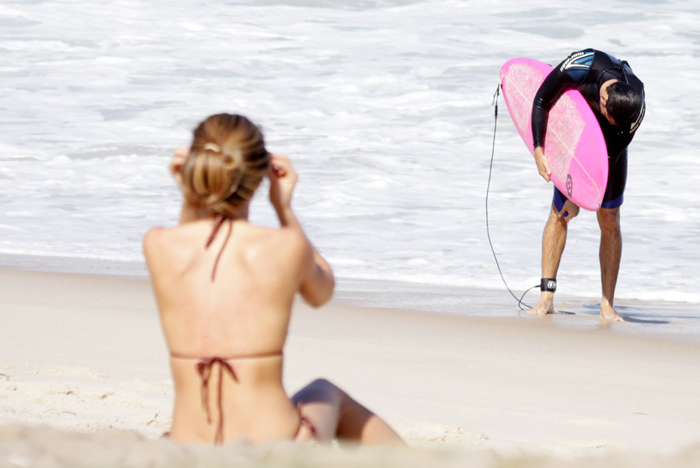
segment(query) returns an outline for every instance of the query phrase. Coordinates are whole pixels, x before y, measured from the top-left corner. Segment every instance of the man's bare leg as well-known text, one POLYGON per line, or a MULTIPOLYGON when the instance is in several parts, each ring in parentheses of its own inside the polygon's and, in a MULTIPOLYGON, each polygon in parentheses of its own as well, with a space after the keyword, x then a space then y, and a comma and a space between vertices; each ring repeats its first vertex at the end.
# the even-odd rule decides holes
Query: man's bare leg
POLYGON ((602 292, 603 296, 601 302, 601 319, 610 321, 621 322, 625 320, 617 313, 613 306, 615 290, 619 271, 622 249, 622 238, 620 224, 620 207, 610 209, 601 208, 597 213, 598 222, 601 230, 601 238, 599 256, 601 271, 602 292))
MULTIPOLYGON (((544 231, 542 241, 542 278, 556 278, 562 255, 565 247, 568 229, 568 222, 575 214, 570 217, 562 218, 553 203, 544 231)), ((549 291, 542 291, 540 299, 536 307, 527 312, 531 315, 543 316, 554 313, 553 300, 554 293, 549 291)), ((566 204, 562 211, 567 210, 566 204)))

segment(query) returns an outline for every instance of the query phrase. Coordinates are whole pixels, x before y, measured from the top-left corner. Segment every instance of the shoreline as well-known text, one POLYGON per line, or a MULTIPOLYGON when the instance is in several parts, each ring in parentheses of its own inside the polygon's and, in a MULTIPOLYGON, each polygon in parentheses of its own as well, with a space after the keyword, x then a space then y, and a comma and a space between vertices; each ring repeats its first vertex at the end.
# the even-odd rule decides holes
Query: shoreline
MULTIPOLYGON (((471 287, 338 277, 333 304, 364 308, 400 309, 414 312, 455 315, 473 317, 526 317, 525 309, 520 310, 517 302, 505 288, 490 289, 471 287)), ((598 327, 610 327, 616 333, 653 336, 664 339, 696 342, 700 343, 700 304, 689 302, 653 301, 638 299, 616 299, 616 308, 629 322, 622 326, 603 324, 597 320, 600 304, 598 295, 575 295, 558 293, 555 299, 555 308, 563 313, 545 318, 566 328, 587 329, 598 327)), ((0 270, 56 274, 70 274, 130 280, 148 281, 148 272, 143 262, 68 257, 50 257, 19 254, 0 254, 0 270)), ((524 304, 535 304, 537 299, 537 291, 533 289, 524 300, 524 304)))
MULTIPOLYGON (((697 362, 700 344, 651 336, 616 333, 614 328, 590 327, 583 329, 561 326, 556 321, 513 317, 479 317, 343 305, 341 300, 317 310, 296 303, 285 353, 285 386, 290 394, 318 376, 330 379, 393 424, 413 447, 430 450, 467 450, 513 457, 534 453, 549 457, 611 456, 628 451, 671 456, 700 443, 700 375, 697 362)), ((172 399, 167 355, 149 285, 146 280, 0 269, 1 317, 4 326, 0 330, 0 430, 0 444, 32 441, 23 427, 38 425, 80 433, 100 431, 135 432, 150 441, 169 428, 172 399)), ((488 295, 473 303, 487 303, 492 300, 488 295)))

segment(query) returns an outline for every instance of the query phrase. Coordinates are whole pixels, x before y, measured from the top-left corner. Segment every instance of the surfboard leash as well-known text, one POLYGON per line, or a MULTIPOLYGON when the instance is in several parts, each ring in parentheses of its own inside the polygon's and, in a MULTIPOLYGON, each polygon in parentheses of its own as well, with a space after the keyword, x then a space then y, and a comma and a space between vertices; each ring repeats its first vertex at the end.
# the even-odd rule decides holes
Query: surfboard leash
POLYGON ((527 289, 519 299, 509 287, 502 272, 490 235, 489 220, 489 212, 488 205, 492 173, 495 151, 495 146, 497 130, 498 108, 498 101, 500 94, 501 86, 499 81, 493 97, 492 106, 494 106, 494 126, 492 147, 492 151, 489 169, 489 173, 485 201, 486 227, 488 240, 500 276, 506 288, 513 298, 518 302, 518 306, 520 311, 534 308, 524 303, 523 299, 528 292, 533 289, 540 286, 539 284, 527 289))

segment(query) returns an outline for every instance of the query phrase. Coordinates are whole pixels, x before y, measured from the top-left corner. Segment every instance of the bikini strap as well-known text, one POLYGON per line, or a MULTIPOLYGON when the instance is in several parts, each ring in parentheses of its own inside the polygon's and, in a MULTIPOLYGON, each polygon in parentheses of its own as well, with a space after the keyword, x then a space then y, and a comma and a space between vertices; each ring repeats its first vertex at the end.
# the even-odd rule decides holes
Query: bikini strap
POLYGON ((211 424, 212 422, 208 399, 209 391, 209 382, 215 364, 219 366, 219 379, 217 389, 217 404, 219 415, 215 440, 215 444, 222 445, 224 438, 223 428, 224 424, 223 399, 223 381, 224 371, 230 375, 234 381, 238 382, 238 378, 234 369, 227 361, 231 359, 239 359, 263 357, 282 356, 284 352, 280 351, 244 355, 228 358, 216 356, 205 358, 196 357, 175 353, 171 353, 171 357, 182 359, 198 359, 196 369, 201 381, 201 396, 202 406, 206 413, 208 423, 211 424))
POLYGON ((217 268, 220 259, 230 237, 232 232, 232 220, 223 216, 224 215, 219 215, 216 219, 211 233, 209 238, 205 246, 205 249, 208 249, 213 242, 217 234, 223 223, 227 220, 229 221, 228 225, 229 229, 223 244, 216 258, 212 271, 211 282, 214 282, 217 268))
MULTIPOLYGON (((212 423, 211 413, 209 407, 208 397, 209 393, 209 381, 215 365, 219 365, 219 379, 217 389, 217 404, 219 415, 215 440, 215 445, 222 445, 224 438, 223 428, 224 424, 223 399, 223 381, 224 371, 230 375, 234 381, 239 382, 235 369, 228 362, 228 360, 237 359, 257 358, 279 356, 283 356, 283 350, 227 357, 214 356, 205 358, 176 353, 170 353, 171 358, 186 359, 198 359, 195 367, 201 381, 201 396, 202 406, 206 413, 208 424, 212 423)), ((310 430, 315 434, 315 428, 302 416, 300 411, 300 418, 304 420, 300 424, 308 425, 310 430)))
POLYGON ((204 357, 192 355, 181 353, 170 353, 170 357, 178 359, 187 359, 203 361, 207 361, 210 359, 221 359, 225 361, 241 359, 250 359, 268 357, 279 356, 283 356, 283 350, 276 351, 272 351, 256 353, 244 354, 237 355, 225 357, 218 356, 212 357, 204 357))
POLYGON ((223 381, 223 375, 225 370, 237 383, 238 379, 233 367, 224 359, 219 357, 213 357, 204 359, 197 363, 196 368, 202 383, 201 392, 202 404, 207 416, 207 421, 210 425, 212 423, 208 400, 208 385, 214 365, 219 365, 219 375, 217 401, 219 416, 215 438, 215 445, 221 445, 224 439, 223 434, 224 419, 222 387, 223 381))

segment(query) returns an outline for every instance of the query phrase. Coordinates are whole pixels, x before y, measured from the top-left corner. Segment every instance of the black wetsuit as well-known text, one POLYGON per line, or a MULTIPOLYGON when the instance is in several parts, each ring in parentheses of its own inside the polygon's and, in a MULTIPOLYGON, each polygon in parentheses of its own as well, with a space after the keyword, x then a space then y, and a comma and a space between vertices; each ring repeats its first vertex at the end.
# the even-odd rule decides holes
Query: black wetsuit
MULTIPOLYGON (((599 123, 607 145, 609 166, 608 181, 602 204, 602 208, 615 208, 622 205, 627 173, 627 147, 631 141, 644 116, 645 107, 641 109, 636 120, 629 131, 613 125, 600 113, 600 88, 605 81, 616 79, 629 84, 644 97, 644 85, 633 73, 629 64, 603 52, 591 49, 586 49, 573 53, 552 70, 538 90, 533 103, 532 126, 534 147, 544 146, 549 111, 564 92, 572 88, 577 89, 587 101, 599 123)), ((554 204, 560 211, 566 198, 555 186, 554 204)))

